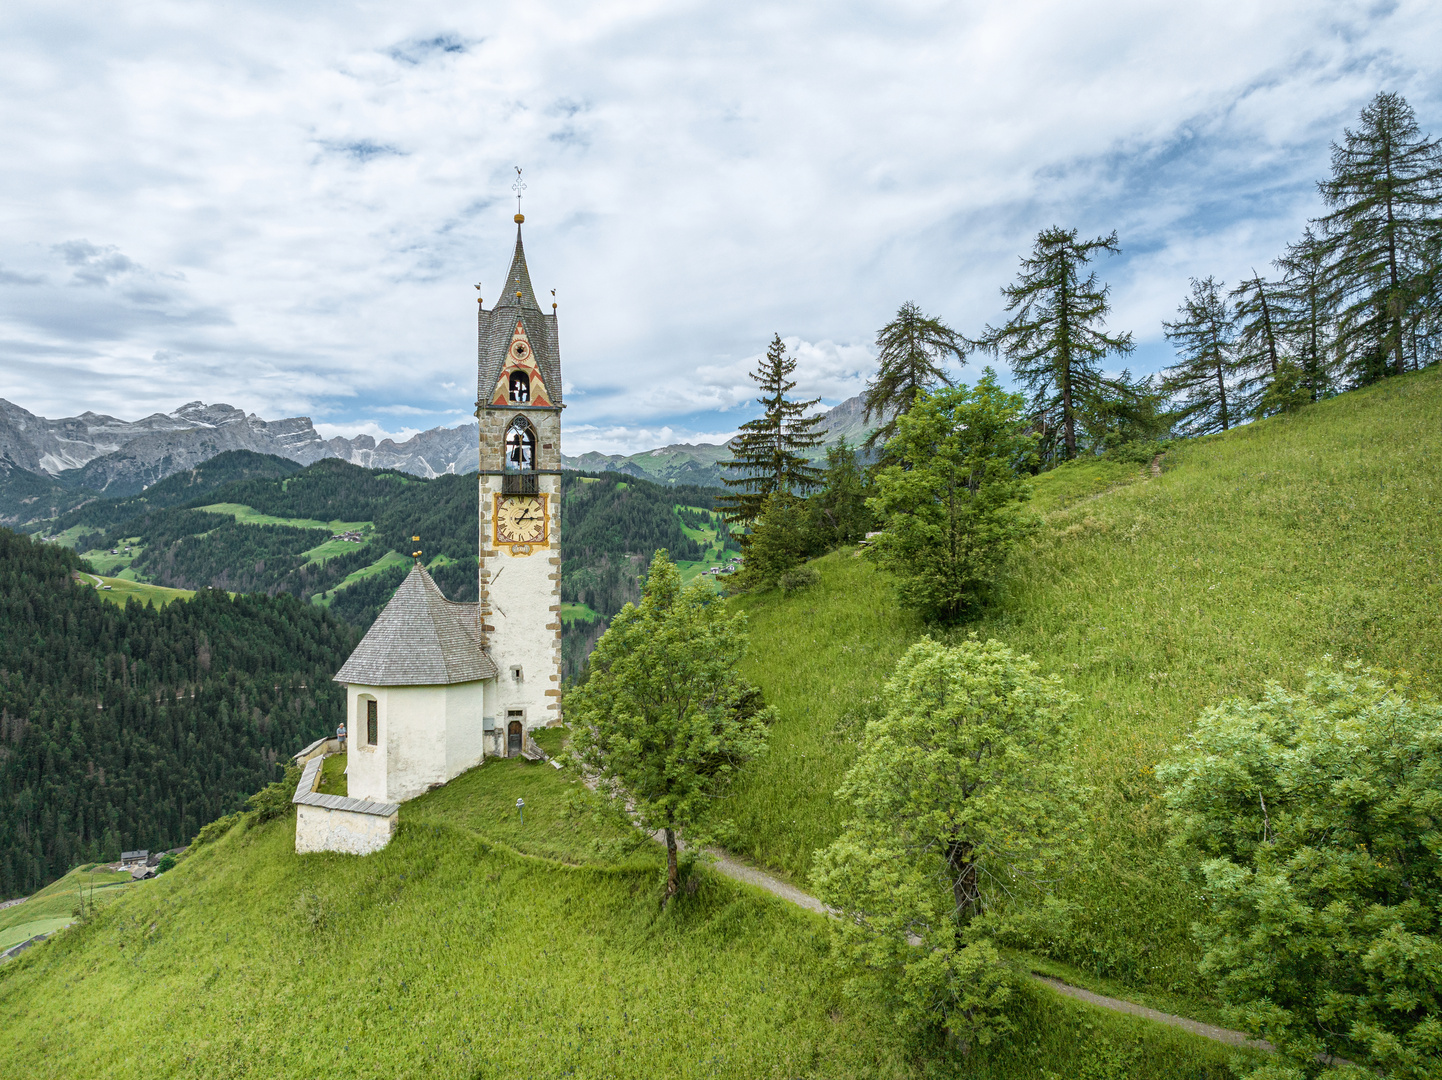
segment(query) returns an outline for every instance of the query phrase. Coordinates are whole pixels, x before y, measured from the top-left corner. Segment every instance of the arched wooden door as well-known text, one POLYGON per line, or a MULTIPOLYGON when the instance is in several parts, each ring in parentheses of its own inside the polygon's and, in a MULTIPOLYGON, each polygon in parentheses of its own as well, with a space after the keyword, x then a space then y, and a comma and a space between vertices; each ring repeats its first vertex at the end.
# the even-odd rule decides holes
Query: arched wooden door
POLYGON ((521 754, 523 742, 523 729, 520 720, 512 720, 508 726, 508 756, 517 756, 521 754))

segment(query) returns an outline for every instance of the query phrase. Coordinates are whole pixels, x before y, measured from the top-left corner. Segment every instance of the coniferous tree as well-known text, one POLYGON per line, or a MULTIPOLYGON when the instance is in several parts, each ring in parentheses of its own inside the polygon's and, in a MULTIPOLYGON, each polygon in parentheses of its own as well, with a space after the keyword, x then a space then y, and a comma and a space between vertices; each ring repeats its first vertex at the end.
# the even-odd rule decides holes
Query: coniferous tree
POLYGON ((1288 246, 1286 253, 1275 262, 1284 275, 1279 291, 1282 313, 1280 327, 1287 355, 1301 371, 1303 384, 1312 402, 1320 400, 1331 391, 1337 298, 1334 284, 1328 270, 1325 248, 1309 226, 1300 241, 1288 246))
POLYGON ((1236 362, 1233 354, 1232 321, 1226 300, 1221 294, 1222 283, 1209 276, 1205 280, 1191 279, 1191 293, 1179 307, 1179 321, 1163 323, 1166 336, 1176 347, 1181 361, 1167 369, 1162 385, 1165 392, 1182 398, 1181 425, 1187 433, 1199 435, 1232 427, 1237 419, 1235 401, 1229 399, 1235 382, 1236 362))
POLYGON ((883 424, 870 433, 862 445, 866 450, 891 440, 897 429, 897 417, 911 409, 918 392, 931 390, 939 385, 952 386, 953 382, 941 366, 948 354, 963 362, 969 342, 939 319, 927 315, 909 301, 902 304, 894 319, 877 333, 878 370, 867 386, 863 400, 865 422, 869 422, 874 414, 883 424))
POLYGON ((825 481, 822 490, 807 501, 812 533, 827 546, 859 542, 874 526, 874 519, 866 503, 868 494, 866 477, 858 461, 856 452, 843 437, 837 445, 828 448, 825 481))
POLYGON ((1045 444, 1052 431, 1059 431, 1064 459, 1076 457, 1078 444, 1077 428, 1118 389, 1101 373, 1100 362, 1110 353, 1128 354, 1133 347, 1130 333, 1107 335, 1102 328, 1109 308, 1109 287, 1100 284, 1094 271, 1082 279, 1081 271, 1097 252, 1119 253, 1116 234, 1078 242, 1077 231, 1052 227, 1039 233, 1031 255, 1021 260, 1022 271, 1016 283, 1003 287, 1008 312, 1016 312, 1001 328, 988 327, 980 345, 1005 355, 1017 379, 1032 396, 1031 407, 1045 444))
POLYGON ((1332 176, 1318 185, 1330 213, 1320 221, 1326 255, 1344 299, 1340 322, 1340 335, 1351 380, 1360 386, 1419 365, 1418 335, 1426 320, 1427 299, 1435 273, 1436 237, 1442 230, 1442 146, 1419 133, 1414 111, 1400 95, 1382 91, 1362 111, 1358 130, 1346 129, 1342 145, 1332 144, 1332 176))
POLYGON ((765 409, 760 417, 741 425, 741 433, 728 444, 734 459, 720 463, 722 468, 740 471, 741 477, 724 479, 725 484, 736 491, 715 500, 729 522, 754 522, 768 496, 777 493, 800 495, 821 484, 822 470, 810 464, 804 453, 822 442, 826 432, 815 430, 822 416, 805 417, 805 413, 821 400, 793 401, 786 396, 797 384, 791 377, 797 364, 777 334, 751 378, 761 386, 763 395, 756 400, 765 409))
POLYGON ((1238 284, 1230 293, 1234 331, 1234 359, 1237 371, 1243 376, 1239 389, 1243 395, 1259 401, 1266 394, 1268 388, 1282 373, 1283 359, 1280 342, 1280 314, 1276 285, 1262 278, 1253 269, 1253 277, 1238 284))

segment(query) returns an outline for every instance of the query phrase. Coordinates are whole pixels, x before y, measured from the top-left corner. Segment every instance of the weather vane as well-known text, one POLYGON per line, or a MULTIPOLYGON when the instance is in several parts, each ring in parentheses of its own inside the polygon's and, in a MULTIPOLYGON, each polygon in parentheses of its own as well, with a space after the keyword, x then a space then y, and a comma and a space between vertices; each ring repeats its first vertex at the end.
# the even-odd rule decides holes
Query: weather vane
POLYGON ((517 213, 521 213, 521 206, 522 192, 526 189, 527 185, 522 181, 522 168, 516 165, 516 179, 512 186, 512 190, 516 192, 517 202, 517 213))

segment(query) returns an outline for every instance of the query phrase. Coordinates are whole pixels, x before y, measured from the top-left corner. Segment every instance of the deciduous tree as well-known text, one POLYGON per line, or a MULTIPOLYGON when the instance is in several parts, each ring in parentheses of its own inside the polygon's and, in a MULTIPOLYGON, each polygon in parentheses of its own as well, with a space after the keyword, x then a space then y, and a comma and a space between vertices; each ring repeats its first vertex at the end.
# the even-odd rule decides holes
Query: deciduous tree
POLYGON ((1309 673, 1300 691, 1269 683, 1259 701, 1229 701, 1205 712, 1173 759, 1158 769, 1177 842, 1195 861, 1211 917, 1197 928, 1204 972, 1214 977, 1236 1023, 1276 1044, 1292 1076, 1316 1076, 1326 1056, 1346 1058, 1386 1076, 1414 1080, 1442 1075, 1442 797, 1442 707, 1430 700, 1413 701, 1380 673, 1328 667, 1309 673))
POLYGON ((837 841, 818 854, 814 876, 820 897, 841 914, 834 924, 837 953, 850 972, 849 991, 881 999, 904 1025, 934 1024, 967 1041, 986 1042, 1009 1028, 1004 1012, 1011 993, 1012 976, 990 936, 1001 922, 993 908, 999 895, 1029 885, 1044 889, 1066 844, 1075 805, 1076 786, 1068 765, 1066 712, 1073 701, 1054 676, 1041 677, 1034 662, 1003 644, 971 638, 951 647, 926 637, 905 654, 885 688, 886 714, 868 724, 854 764, 837 795, 851 805, 851 816, 837 841))
POLYGON ((752 691, 740 678, 736 668, 746 648, 745 615, 729 613, 710 586, 699 583, 683 589, 677 569, 664 552, 656 552, 639 606, 628 604, 615 617, 590 658, 589 678, 565 698, 576 755, 598 781, 598 792, 629 809, 642 829, 663 831, 669 858, 664 900, 674 897, 678 886, 678 835, 694 846, 703 845, 726 825, 715 806, 743 764, 765 752, 770 710, 753 708, 752 691))

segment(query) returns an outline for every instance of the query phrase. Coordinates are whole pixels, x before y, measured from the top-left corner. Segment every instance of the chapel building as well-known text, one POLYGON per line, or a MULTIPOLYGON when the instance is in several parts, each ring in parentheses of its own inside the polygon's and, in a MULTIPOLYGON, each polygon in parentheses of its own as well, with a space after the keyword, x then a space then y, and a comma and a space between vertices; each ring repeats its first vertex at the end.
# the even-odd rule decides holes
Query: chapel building
POLYGON ((489 310, 478 304, 479 538, 479 602, 459 603, 446 599, 419 560, 336 677, 347 690, 347 797, 317 795, 318 767, 309 768, 296 799, 306 820, 298 823, 297 850, 374 850, 390 838, 398 805, 495 756, 534 755, 531 731, 560 722, 561 640, 560 599, 560 414, 563 407, 556 306, 546 313, 537 303, 527 267, 518 212, 515 252, 499 301, 489 310), (385 815, 389 827, 373 826, 358 815, 385 815))

